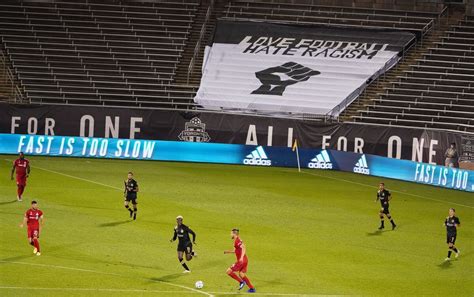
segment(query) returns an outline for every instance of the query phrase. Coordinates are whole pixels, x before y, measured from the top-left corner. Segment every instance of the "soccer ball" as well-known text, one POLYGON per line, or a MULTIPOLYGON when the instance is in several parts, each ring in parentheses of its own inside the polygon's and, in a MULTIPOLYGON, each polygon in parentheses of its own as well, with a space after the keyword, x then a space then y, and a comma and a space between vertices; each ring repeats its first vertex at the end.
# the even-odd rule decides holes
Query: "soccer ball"
POLYGON ((204 285, 205 284, 201 281, 197 281, 195 284, 195 287, 198 289, 202 289, 204 285))

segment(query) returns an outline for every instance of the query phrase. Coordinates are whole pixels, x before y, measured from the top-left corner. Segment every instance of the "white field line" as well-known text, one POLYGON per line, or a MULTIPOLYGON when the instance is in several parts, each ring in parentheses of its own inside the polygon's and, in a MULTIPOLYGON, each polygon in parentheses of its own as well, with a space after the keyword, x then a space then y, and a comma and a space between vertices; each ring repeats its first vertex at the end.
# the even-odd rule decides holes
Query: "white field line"
MULTIPOLYGON (((399 193, 405 195, 411 196, 419 198, 438 202, 451 205, 456 205, 468 208, 474 208, 474 206, 471 206, 453 202, 446 201, 435 199, 420 195, 409 193, 404 191, 394 190, 391 187, 390 191, 395 193, 399 193)), ((301 173, 303 173, 320 177, 330 179, 341 181, 349 183, 367 187, 374 188, 379 188, 376 186, 362 183, 349 180, 341 178, 333 177, 317 174, 313 172, 301 171, 301 173)))
MULTIPOLYGON (((106 184, 83 178, 75 176, 60 172, 44 168, 36 166, 30 166, 33 168, 39 169, 45 171, 60 175, 75 179, 91 183, 114 189, 119 190, 123 190, 123 188, 120 188, 106 184)), ((12 160, 7 159, 3 159, 6 161, 11 162, 12 160)))
MULTIPOLYGON (((144 292, 167 293, 168 291, 144 290, 131 290, 109 289, 80 288, 51 288, 17 287, 0 287, 0 289, 18 289, 41 290, 60 290, 91 291, 95 291, 138 292, 144 292)), ((0 260, 0 262, 7 263, 27 265, 39 266, 70 270, 103 274, 123 277, 123 275, 92 270, 61 266, 42 264, 19 262, 13 262, 0 260)), ((153 281, 161 283, 189 290, 185 292, 192 292, 196 294, 202 294, 213 297, 213 294, 222 295, 237 295, 242 293, 234 292, 208 292, 162 281, 155 280, 153 281)), ((31 167, 56 174, 83 181, 92 183, 121 191, 122 189, 114 186, 75 176, 52 170, 36 166, 31 166, 31 167)), ((280 296, 344 296, 342 295, 328 295, 298 294, 274 293, 253 293, 253 295, 280 296)), ((178 293, 178 291, 169 291, 170 293, 178 293)), ((11 162, 8 158, 3 160, 11 162)))
MULTIPOLYGON (((125 289, 103 288, 90 288, 52 287, 51 288, 45 287, 31 287, 9 286, 0 286, 0 290, 29 290, 33 291, 37 290, 50 291, 60 291, 64 292, 68 291, 83 292, 115 292, 119 293, 123 292, 130 293, 147 293, 170 294, 187 294, 198 294, 198 292, 182 291, 175 291, 157 290, 149 289, 151 290, 141 289, 125 289)), ((353 295, 326 295, 304 294, 278 293, 254 293, 251 295, 262 296, 288 296, 311 297, 318 297, 329 296, 333 297, 340 296, 355 296, 353 295)), ((222 295, 242 295, 242 292, 210 292, 211 294, 222 295)))
MULTIPOLYGON (((99 185, 122 191, 124 189, 113 186, 106 184, 101 183, 91 180, 71 175, 60 172, 47 169, 36 166, 31 166, 34 168, 61 175, 75 179, 81 180, 87 182, 93 183, 99 185)), ((474 206, 466 205, 454 202, 445 201, 431 198, 424 196, 391 189, 391 192, 398 193, 427 200, 429 200, 451 205, 456 205, 468 208, 474 209, 474 206)), ((373 185, 356 182, 346 179, 333 177, 317 174, 313 172, 301 171, 301 173, 312 175, 325 178, 336 180, 367 187, 374 188, 378 187, 373 185)), ((3 159, 6 161, 10 162, 13 160, 3 159)), ((289 172, 294 172, 293 170, 289 172)))
POLYGON ((62 292, 68 291, 101 292, 123 292, 132 293, 130 292, 137 293, 153 293, 172 294, 170 293, 182 294, 189 293, 196 294, 198 293, 186 291, 176 291, 156 290, 134 289, 122 289, 100 288, 74 288, 66 287, 62 288, 56 287, 51 288, 45 287, 28 287, 6 286, 0 286, 0 290, 4 289, 5 290, 32 290, 55 291, 64 291, 62 292))
MULTIPOLYGON (((22 265, 45 267, 60 269, 85 272, 107 275, 121 277, 125 277, 130 278, 127 276, 115 273, 105 272, 95 270, 78 268, 63 266, 45 264, 33 263, 24 262, 10 261, 0 260, 0 263, 4 263, 22 265)), ((199 294, 205 295, 210 297, 214 297, 214 295, 206 292, 205 291, 187 287, 182 285, 175 284, 163 281, 157 280, 152 280, 151 281, 155 282, 175 287, 187 290, 189 292, 193 292, 199 294)), ((140 279, 150 280, 151 279, 140 277, 140 279)))

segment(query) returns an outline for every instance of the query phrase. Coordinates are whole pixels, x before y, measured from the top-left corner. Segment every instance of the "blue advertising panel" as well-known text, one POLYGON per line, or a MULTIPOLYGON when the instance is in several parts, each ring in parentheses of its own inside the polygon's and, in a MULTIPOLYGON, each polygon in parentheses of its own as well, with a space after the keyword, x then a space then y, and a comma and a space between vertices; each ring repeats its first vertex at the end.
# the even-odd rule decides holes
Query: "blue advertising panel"
POLYGON ((400 160, 371 155, 367 155, 367 160, 370 165, 371 175, 386 177, 419 183, 444 187, 452 189, 474 192, 474 171, 466 170, 461 169, 415 162, 404 160, 400 160))
POLYGON ((0 153, 11 154, 15 154, 21 151, 28 155, 39 155, 73 157, 102 158, 149 160, 200 162, 213 163, 241 164, 241 157, 244 146, 213 143, 176 142, 166 141, 139 140, 104 138, 93 138, 50 136, 7 134, 0 134, 0 153))
MULTIPOLYGON (((10 134, 0 134, 0 154, 16 154, 21 151, 28 155, 125 159, 215 163, 230 164, 239 164, 251 166, 264 166, 297 167, 296 153, 286 147, 271 147, 210 143, 120 139, 28 135, 10 134)), ((396 179, 465 191, 474 192, 474 171, 465 170, 403 160, 393 159, 373 155, 353 153, 333 150, 300 149, 299 154, 301 167, 313 170, 337 170, 396 179)))

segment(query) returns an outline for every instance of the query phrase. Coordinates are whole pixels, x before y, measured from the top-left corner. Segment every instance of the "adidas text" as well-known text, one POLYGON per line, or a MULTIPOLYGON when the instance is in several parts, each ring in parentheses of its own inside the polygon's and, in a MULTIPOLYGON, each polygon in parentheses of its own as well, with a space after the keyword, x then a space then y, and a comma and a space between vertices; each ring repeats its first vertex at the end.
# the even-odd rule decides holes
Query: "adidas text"
POLYGON ((243 163, 246 165, 250 165, 265 166, 271 166, 271 160, 257 159, 244 159, 243 163))
POLYGON ((308 163, 308 168, 315 169, 332 169, 333 167, 331 163, 321 162, 312 162, 308 163))
POLYGON ((369 169, 368 168, 358 167, 354 167, 353 170, 354 173, 357 173, 369 175, 370 173, 369 169))

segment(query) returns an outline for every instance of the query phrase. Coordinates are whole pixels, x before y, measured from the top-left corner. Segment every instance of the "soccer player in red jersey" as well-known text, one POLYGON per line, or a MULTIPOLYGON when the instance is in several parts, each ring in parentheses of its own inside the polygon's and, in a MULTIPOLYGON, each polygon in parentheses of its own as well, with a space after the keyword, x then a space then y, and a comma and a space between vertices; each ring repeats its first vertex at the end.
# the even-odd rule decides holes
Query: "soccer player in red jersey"
POLYGON ((21 229, 26 223, 27 225, 28 242, 34 247, 33 253, 40 257, 40 247, 38 239, 39 238, 40 224, 43 225, 43 212, 38 209, 38 205, 36 201, 31 201, 31 208, 26 211, 23 221, 20 225, 21 229))
POLYGON ((11 173, 11 180, 13 180, 13 176, 16 170, 17 195, 17 199, 21 202, 23 193, 26 186, 26 182, 28 177, 30 173, 30 167, 29 162, 25 157, 23 152, 21 152, 20 151, 19 158, 14 161, 11 173))
POLYGON ((224 251, 224 254, 235 253, 237 260, 238 261, 226 270, 227 274, 238 282, 239 282, 239 291, 246 285, 250 288, 247 292, 255 294, 256 290, 246 275, 248 263, 248 257, 247 259, 246 249, 245 245, 239 236, 239 229, 232 229, 231 233, 231 237, 234 241, 234 250, 224 251), (236 272, 240 273, 237 276, 236 272))

